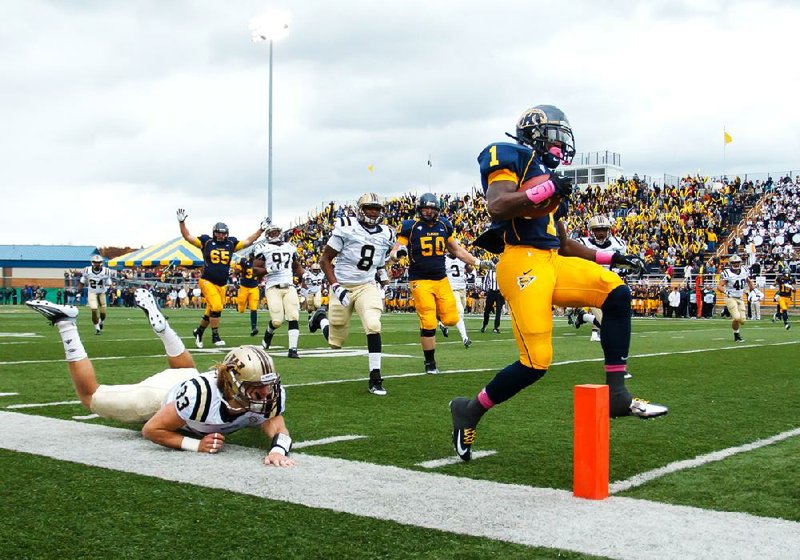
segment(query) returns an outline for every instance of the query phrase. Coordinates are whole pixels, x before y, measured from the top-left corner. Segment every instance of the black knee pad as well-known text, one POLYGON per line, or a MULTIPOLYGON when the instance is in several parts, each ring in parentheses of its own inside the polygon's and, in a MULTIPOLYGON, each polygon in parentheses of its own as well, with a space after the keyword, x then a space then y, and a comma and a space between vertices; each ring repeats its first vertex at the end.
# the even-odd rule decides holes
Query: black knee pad
POLYGON ((209 315, 205 314, 204 314, 201 319, 201 321, 205 321, 208 322, 209 320, 209 315))
POLYGON ((604 314, 619 315, 631 315, 631 291, 628 285, 624 284, 613 289, 608 295, 601 308, 604 314))
POLYGON ((420 336, 423 337, 435 337, 436 331, 436 329, 420 329, 420 336))

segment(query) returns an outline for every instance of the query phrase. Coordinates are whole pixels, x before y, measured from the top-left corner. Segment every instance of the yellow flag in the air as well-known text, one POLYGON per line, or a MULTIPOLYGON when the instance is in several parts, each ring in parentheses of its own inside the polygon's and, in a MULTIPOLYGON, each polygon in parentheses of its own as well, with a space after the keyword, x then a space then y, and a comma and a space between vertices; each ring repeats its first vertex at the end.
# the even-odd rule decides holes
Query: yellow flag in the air
POLYGON ((370 173, 373 173, 374 171, 374 166, 375 165, 371 164, 367 166, 370 173))
POLYGON ((724 144, 726 145, 732 142, 732 136, 726 131, 724 131, 724 144))

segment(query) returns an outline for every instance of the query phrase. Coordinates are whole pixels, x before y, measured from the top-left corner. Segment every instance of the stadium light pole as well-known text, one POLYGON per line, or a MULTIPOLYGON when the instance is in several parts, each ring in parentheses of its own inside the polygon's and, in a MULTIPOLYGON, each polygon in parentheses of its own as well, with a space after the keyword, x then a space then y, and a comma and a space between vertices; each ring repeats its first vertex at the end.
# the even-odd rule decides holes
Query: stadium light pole
POLYGON ((251 37, 254 42, 269 42, 269 94, 268 117, 268 209, 267 216, 271 220, 273 215, 272 208, 272 159, 273 145, 272 134, 273 112, 273 43, 287 36, 289 31, 289 25, 291 21, 291 16, 287 10, 275 10, 265 12, 254 17, 250 20, 249 27, 251 31, 251 37))

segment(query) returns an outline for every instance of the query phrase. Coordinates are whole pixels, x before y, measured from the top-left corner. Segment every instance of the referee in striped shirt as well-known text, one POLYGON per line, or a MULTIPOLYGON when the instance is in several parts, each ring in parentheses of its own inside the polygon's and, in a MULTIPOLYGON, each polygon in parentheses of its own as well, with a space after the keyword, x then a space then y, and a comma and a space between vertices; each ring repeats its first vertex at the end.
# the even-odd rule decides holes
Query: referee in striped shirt
POLYGON ((491 312, 494 306, 495 311, 495 315, 493 333, 500 333, 499 329, 502 311, 505 301, 499 289, 495 270, 488 270, 483 280, 482 288, 486 295, 484 311, 483 324, 480 332, 484 333, 488 325, 491 312))

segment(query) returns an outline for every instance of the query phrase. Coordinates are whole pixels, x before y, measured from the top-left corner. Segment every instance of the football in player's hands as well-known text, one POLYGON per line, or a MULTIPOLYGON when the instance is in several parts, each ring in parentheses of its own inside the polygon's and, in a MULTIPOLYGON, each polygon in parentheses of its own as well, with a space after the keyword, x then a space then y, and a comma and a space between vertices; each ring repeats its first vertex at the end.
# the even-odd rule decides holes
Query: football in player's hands
POLYGON ((176 215, 179 222, 184 222, 188 216, 188 214, 186 210, 181 208, 177 210, 176 215))
MULTIPOLYGON (((557 209, 562 199, 557 190, 552 196, 539 203, 530 203, 534 206, 525 208, 522 212, 522 216, 529 217, 540 217, 548 215, 557 209)), ((543 174, 528 179, 522 183, 520 190, 524 192, 531 188, 541 185, 551 179, 551 174, 543 174)))

